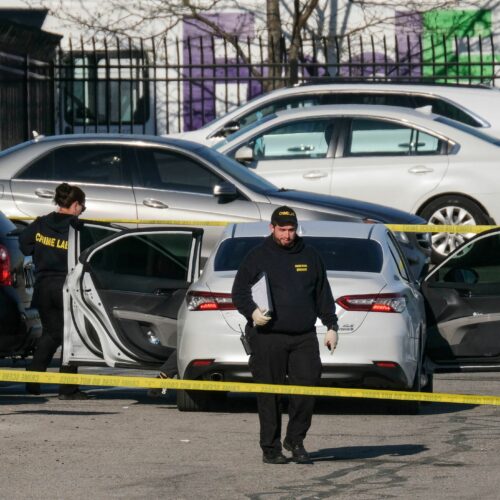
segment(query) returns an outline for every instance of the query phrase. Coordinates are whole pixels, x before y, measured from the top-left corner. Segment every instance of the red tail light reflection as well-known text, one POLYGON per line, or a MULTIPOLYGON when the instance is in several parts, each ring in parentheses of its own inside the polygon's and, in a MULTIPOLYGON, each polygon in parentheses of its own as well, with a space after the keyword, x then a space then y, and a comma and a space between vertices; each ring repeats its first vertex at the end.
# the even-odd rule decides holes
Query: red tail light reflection
POLYGON ((201 291, 189 291, 186 298, 188 309, 192 311, 202 311, 225 310, 234 310, 236 309, 232 301, 232 297, 230 293, 216 293, 201 291))
POLYGON ((348 295, 338 298, 336 302, 344 309, 350 311, 384 312, 385 313, 400 313, 404 311, 406 307, 406 300, 404 296, 400 294, 368 294, 364 295, 348 295))
POLYGON ((10 271, 10 267, 11 263, 9 254, 7 249, 4 245, 0 245, 0 285, 11 286, 12 284, 12 275, 10 271))

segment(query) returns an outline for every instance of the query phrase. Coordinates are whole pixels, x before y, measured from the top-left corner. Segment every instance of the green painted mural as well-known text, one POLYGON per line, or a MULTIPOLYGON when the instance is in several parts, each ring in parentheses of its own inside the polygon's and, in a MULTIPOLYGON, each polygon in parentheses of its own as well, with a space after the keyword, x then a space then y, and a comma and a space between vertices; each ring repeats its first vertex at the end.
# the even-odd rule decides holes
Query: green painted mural
POLYGON ((495 52, 492 42, 492 19, 491 10, 438 10, 427 13, 422 16, 422 46, 423 76, 443 76, 438 82, 448 83, 452 81, 457 83, 457 78, 467 83, 477 83, 493 77, 494 73, 493 61, 500 62, 500 56, 494 56, 495 52))

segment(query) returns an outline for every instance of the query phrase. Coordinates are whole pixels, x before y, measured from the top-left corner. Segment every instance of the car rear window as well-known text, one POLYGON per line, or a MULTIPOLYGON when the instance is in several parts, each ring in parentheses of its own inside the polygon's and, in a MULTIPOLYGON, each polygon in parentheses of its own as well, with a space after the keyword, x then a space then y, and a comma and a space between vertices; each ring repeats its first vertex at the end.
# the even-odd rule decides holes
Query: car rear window
POLYGON ((434 120, 462 131, 468 133, 493 145, 500 146, 500 140, 472 127, 460 122, 444 117, 439 117, 434 120))
MULTIPOLYGON (((304 237, 304 241, 314 247, 320 254, 326 266, 327 270, 332 271, 372 272, 376 273, 380 272, 383 262, 383 255, 381 247, 377 241, 356 238, 324 237, 304 237)), ((214 266, 215 271, 229 271, 238 269, 243 259, 249 251, 264 240, 260 237, 243 237, 224 240, 219 247, 215 257, 214 266)))

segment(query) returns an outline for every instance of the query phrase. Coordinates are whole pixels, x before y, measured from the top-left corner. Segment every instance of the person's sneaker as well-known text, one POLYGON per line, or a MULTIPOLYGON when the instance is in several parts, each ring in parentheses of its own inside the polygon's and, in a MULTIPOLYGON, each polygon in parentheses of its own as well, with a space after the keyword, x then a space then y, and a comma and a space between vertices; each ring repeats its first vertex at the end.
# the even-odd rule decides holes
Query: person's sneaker
POLYGON ((41 388, 39 383, 26 383, 26 392, 31 395, 40 395, 41 393, 41 388))
POLYGON ((90 399, 90 396, 86 393, 79 390, 69 394, 59 394, 58 397, 59 400, 86 400, 90 399))
MULTIPOLYGON (((166 394, 168 389, 164 388, 152 388, 147 391, 148 398, 149 397, 156 398, 166 394)), ((161 372, 160 373, 160 374, 156 376, 156 378, 165 379, 170 378, 165 374, 161 372)))
POLYGON ((309 455, 305 449, 302 443, 295 443, 293 444, 285 438, 283 445, 284 448, 292 453, 292 460, 297 463, 306 464, 311 464, 312 461, 309 455))
POLYGON ((280 451, 276 452, 264 452, 263 455, 263 462, 269 464, 284 464, 288 463, 288 460, 280 451))

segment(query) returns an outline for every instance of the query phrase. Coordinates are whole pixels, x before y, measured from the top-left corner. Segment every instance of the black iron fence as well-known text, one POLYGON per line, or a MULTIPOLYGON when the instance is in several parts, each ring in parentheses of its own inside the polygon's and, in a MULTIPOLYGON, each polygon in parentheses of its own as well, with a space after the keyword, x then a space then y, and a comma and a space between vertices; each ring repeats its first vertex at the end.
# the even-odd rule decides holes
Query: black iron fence
POLYGON ((261 38, 227 40, 209 36, 170 41, 166 39, 117 39, 101 43, 93 39, 91 44, 71 43, 69 50, 61 50, 56 67, 56 78, 60 96, 57 123, 60 132, 100 130, 162 134, 195 129, 222 114, 267 90, 312 81, 375 81, 422 82, 446 84, 482 84, 495 85, 499 76, 500 61, 496 56, 493 36, 481 38, 406 35, 390 39, 385 36, 302 39, 294 51, 286 39, 281 40, 281 52, 270 59, 267 42, 261 38))
MULTIPOLYGON (((279 54, 269 54, 267 40, 260 38, 226 40, 212 36, 188 38, 182 40, 117 38, 109 40, 71 41, 60 49, 52 62, 43 62, 17 56, 16 63, 11 57, 11 65, 16 71, 16 79, 2 78, 0 101, 2 132, 2 145, 29 138, 32 129, 44 133, 107 132, 166 134, 195 129, 264 92, 275 88, 310 82, 345 81, 380 81, 475 85, 479 84, 496 85, 500 77, 500 61, 493 36, 470 38, 406 34, 393 37, 326 37, 302 40, 294 48, 286 38, 281 40, 279 54), (26 116, 21 126, 15 124, 20 115, 26 116), (17 130, 9 135, 4 130, 6 126, 17 130)), ((4 62, 0 45, 0 70, 4 62)))
POLYGON ((0 150, 27 139, 34 130, 49 134, 55 131, 55 117, 54 112, 56 91, 55 86, 54 68, 55 48, 59 45, 60 36, 43 33, 38 30, 16 24, 12 22, 0 20, 0 150))

